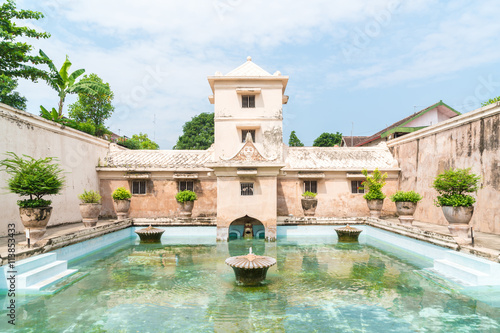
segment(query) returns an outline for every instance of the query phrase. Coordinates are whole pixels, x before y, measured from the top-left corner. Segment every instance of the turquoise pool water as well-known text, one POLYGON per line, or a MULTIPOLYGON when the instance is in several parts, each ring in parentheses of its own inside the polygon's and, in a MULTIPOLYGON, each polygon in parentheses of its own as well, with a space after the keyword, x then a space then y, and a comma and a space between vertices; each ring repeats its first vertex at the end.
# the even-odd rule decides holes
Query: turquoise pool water
MULTIPOLYGON (((202 237, 195 240, 184 237, 170 237, 160 245, 140 245, 135 237, 124 240, 112 247, 70 262, 70 267, 79 269, 80 279, 53 295, 30 297, 20 300, 16 332, 396 332, 500 332, 500 309, 461 294, 452 285, 429 274, 423 268, 428 266, 428 260, 415 256, 399 256, 397 251, 385 251, 367 241, 360 244, 338 244, 335 236, 323 237, 281 238, 275 243, 267 243, 262 240, 236 240, 226 243, 215 243, 212 237, 202 237), (266 283, 258 287, 244 287, 236 285, 232 269, 223 263, 227 257, 246 254, 250 245, 255 253, 275 257, 278 263, 269 270, 266 283)), ((13 331, 3 319, 0 325, 1 332, 13 331)))

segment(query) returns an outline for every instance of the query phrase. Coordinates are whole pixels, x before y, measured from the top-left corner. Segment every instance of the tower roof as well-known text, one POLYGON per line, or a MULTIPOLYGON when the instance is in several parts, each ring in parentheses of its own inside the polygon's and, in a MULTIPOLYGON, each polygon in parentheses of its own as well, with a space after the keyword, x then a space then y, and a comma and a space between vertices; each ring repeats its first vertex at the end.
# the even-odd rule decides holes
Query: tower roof
MULTIPOLYGON (((213 93, 214 91, 214 85, 215 81, 232 80, 246 80, 250 79, 257 80, 266 80, 281 81, 283 85, 283 92, 284 94, 289 77, 283 76, 281 72, 277 71, 273 74, 271 74, 259 66, 252 62, 252 59, 249 55, 246 62, 231 71, 225 75, 218 71, 212 76, 208 76, 208 79, 213 93)), ((208 97, 213 105, 213 96, 208 97)), ((284 98, 284 104, 288 99, 288 97, 284 98)))
POLYGON ((268 76, 272 76, 271 74, 263 69, 259 66, 252 62, 250 55, 248 58, 247 56, 247 61, 224 76, 229 77, 253 77, 268 76))

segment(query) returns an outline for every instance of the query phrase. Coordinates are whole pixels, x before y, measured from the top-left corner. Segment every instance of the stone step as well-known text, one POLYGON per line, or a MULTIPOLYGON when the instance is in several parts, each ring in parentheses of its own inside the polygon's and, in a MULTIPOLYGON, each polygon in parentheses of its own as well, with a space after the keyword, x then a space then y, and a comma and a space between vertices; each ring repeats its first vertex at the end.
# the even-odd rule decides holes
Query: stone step
MULTIPOLYGON (((434 262, 434 271, 452 280, 464 285, 473 286, 488 285, 493 282, 490 274, 468 267, 446 259, 435 259, 434 262)), ((496 282, 500 284, 500 281, 496 282)))
POLYGON ((78 270, 74 269, 68 269, 64 271, 49 278, 29 286, 25 289, 21 290, 25 292, 38 292, 43 291, 64 279, 78 272, 78 270))
POLYGON ((26 289, 33 285, 45 280, 49 279, 54 276, 66 271, 67 269, 67 261, 55 261, 50 263, 21 274, 17 275, 17 287, 19 290, 26 289))
POLYGON ((46 265, 56 261, 57 257, 56 253, 46 253, 39 255, 35 256, 25 259, 16 262, 15 266, 15 270, 17 273, 19 275, 38 268, 46 265))
POLYGON ((447 251, 445 255, 444 259, 458 264, 464 266, 468 267, 487 274, 500 274, 500 264, 484 259, 478 257, 463 253, 455 251, 447 251))

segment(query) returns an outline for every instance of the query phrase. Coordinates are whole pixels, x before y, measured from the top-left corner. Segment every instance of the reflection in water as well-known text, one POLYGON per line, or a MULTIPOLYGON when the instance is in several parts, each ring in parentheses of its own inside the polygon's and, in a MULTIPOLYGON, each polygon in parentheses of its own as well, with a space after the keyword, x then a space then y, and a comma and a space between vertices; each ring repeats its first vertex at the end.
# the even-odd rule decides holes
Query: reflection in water
MULTIPOLYGON (((266 243, 258 239, 246 240, 239 239, 226 243, 140 245, 134 243, 78 261, 75 267, 89 275, 54 295, 31 298, 24 304, 18 304, 16 332, 147 332, 168 331, 191 332, 313 332, 381 332, 500 332, 500 310, 460 294, 448 286, 430 280, 419 266, 364 244, 338 244, 334 242, 308 242, 280 240, 276 243, 266 243), (247 254, 249 246, 258 254, 277 258, 278 263, 269 269, 264 286, 248 288, 236 285, 232 269, 224 263, 226 257, 247 254)), ((0 332, 9 331, 6 321, 0 321, 0 332)))

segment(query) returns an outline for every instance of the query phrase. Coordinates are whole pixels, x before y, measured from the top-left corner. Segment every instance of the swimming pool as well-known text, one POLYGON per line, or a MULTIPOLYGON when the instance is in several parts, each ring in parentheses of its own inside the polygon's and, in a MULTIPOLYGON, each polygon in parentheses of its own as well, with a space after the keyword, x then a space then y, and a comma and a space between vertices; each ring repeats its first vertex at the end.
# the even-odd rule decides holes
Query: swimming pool
MULTIPOLYGON (((331 226, 304 227, 279 227, 277 243, 267 243, 262 240, 236 240, 225 243, 216 243, 213 228, 168 228, 160 245, 141 245, 131 227, 116 234, 58 250, 58 255, 69 262, 69 267, 78 270, 78 278, 54 294, 27 296, 19 298, 17 332, 241 332, 458 332, 500 332, 500 307, 496 302, 497 287, 464 287, 437 276, 430 271, 438 251, 447 250, 364 226, 359 244, 339 244, 331 226), (254 252, 276 258, 278 263, 269 269, 266 283, 258 287, 244 287, 236 285, 232 269, 223 263, 226 257, 248 253, 250 245, 254 252), (106 241, 110 246, 91 252, 106 241), (477 299, 480 294, 487 298, 477 299)), ((3 320, 0 324, 0 330, 5 331, 10 328, 3 320)))

